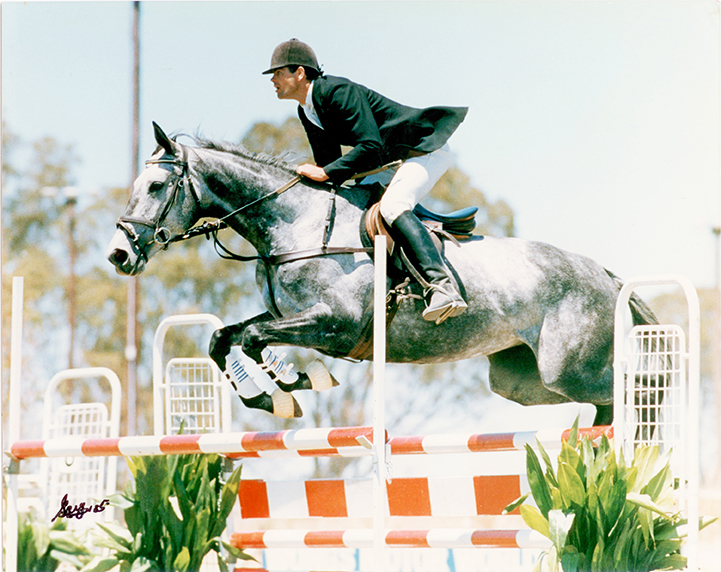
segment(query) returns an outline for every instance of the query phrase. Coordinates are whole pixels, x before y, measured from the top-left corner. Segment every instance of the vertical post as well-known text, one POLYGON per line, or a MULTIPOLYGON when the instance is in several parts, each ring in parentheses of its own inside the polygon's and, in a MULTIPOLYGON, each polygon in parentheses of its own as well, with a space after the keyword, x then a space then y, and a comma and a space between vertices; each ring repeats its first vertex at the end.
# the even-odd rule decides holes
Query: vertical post
POLYGON ((75 366, 74 354, 75 355, 77 320, 76 253, 76 214, 77 196, 66 196, 66 205, 68 217, 69 230, 68 235, 69 270, 67 294, 68 296, 68 314, 70 333, 68 356, 68 368, 72 370, 75 366))
MULTIPOLYGON (((721 348, 721 226, 714 226, 712 230, 715 243, 715 264, 713 298, 713 308, 712 347, 721 348)), ((715 422, 717 435, 721 434, 721 356, 717 350, 712 355, 712 376, 716 409, 715 422)), ((712 473, 712 482, 721 485, 721 450, 717 450, 716 465, 712 473)), ((720 443, 717 447, 721 447, 720 443)))
POLYGON ((688 529, 687 572, 697 572, 699 556, 699 530, 700 444, 700 329, 700 307, 697 293, 691 282, 682 276, 678 281, 682 288, 686 297, 688 313, 688 377, 686 382, 688 387, 686 409, 687 413, 686 420, 688 425, 685 445, 688 481, 686 499, 687 507, 688 529))
MULTIPOLYGON (((23 293, 24 283, 22 277, 14 277, 12 285, 11 357, 9 399, 8 432, 7 441, 10 445, 20 439, 20 410, 21 406, 20 387, 22 353, 23 293)), ((10 572, 16 572, 17 566, 18 514, 16 504, 18 491, 17 486, 17 464, 11 461, 7 477, 9 481, 8 485, 6 513, 7 517, 7 529, 5 533, 5 571, 10 572)))
POLYGON ((374 300, 373 359, 374 363, 373 392, 373 454, 375 474, 373 496, 374 509, 373 514, 373 572, 383 572, 385 565, 385 527, 386 481, 385 405, 384 394, 386 351, 386 237, 378 235, 375 239, 374 254, 374 300))
MULTIPOLYGON (((127 409, 126 414, 128 436, 137 434, 136 421, 137 415, 136 410, 137 396, 136 398, 137 374, 138 344, 137 304, 139 290, 137 277, 130 277, 128 281, 126 331, 126 343, 125 354, 127 366, 127 409)), ((140 3, 136 0, 133 4, 132 34, 133 48, 133 83, 132 87, 133 107, 132 111, 131 174, 131 185, 138 176, 139 148, 139 103, 140 81, 140 53, 139 30, 140 3)))
POLYGON ((21 404, 20 389, 22 354, 21 348, 22 344, 23 308, 23 294, 24 282, 22 277, 13 277, 12 288, 11 356, 10 375, 8 429, 8 442, 12 443, 19 440, 20 427, 19 418, 21 404))

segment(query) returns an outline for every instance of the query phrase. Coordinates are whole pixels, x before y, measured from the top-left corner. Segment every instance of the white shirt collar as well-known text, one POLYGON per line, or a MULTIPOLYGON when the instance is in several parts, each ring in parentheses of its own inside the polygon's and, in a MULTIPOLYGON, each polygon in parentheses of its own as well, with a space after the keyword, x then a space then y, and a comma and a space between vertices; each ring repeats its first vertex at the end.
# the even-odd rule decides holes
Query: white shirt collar
POLYGON ((314 82, 311 82, 307 94, 305 103, 301 106, 303 109, 306 116, 313 124, 322 129, 323 128, 321 124, 318 116, 313 105, 312 94, 314 82))

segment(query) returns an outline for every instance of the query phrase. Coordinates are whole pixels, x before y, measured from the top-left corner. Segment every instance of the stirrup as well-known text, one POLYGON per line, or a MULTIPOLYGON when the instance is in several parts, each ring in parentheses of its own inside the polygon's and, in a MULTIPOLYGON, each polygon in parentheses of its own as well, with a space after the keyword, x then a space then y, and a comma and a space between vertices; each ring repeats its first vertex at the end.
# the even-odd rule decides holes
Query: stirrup
POLYGON ((425 321, 433 321, 438 325, 448 318, 457 316, 461 314, 467 309, 467 305, 460 294, 456 290, 451 281, 447 279, 438 284, 431 284, 429 290, 434 291, 422 316, 425 321))

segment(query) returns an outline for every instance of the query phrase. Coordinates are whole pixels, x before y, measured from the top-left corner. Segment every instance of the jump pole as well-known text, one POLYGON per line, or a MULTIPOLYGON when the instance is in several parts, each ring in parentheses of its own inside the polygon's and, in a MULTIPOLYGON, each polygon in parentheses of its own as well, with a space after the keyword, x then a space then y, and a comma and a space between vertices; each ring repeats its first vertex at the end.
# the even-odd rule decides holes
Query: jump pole
MULTIPOLYGON (((21 368, 22 360, 22 335, 23 313, 24 279, 20 277, 13 277, 12 288, 11 356, 9 397, 8 442, 12 444, 20 439, 20 423, 19 416, 21 404, 20 393, 21 368)), ((17 507, 19 466, 17 460, 11 460, 8 472, 8 488, 6 512, 7 516, 7 529, 4 536, 5 540, 5 554, 4 569, 8 572, 16 572, 17 568, 18 512, 17 507)), ((0 534, 2 534, 2 523, 0 523, 0 534)))
POLYGON ((385 546, 386 464, 385 394, 386 332, 386 256, 386 237, 378 234, 375 238, 374 251, 374 279, 373 376, 373 454, 374 465, 373 494, 373 572, 383 572, 385 568, 385 546))

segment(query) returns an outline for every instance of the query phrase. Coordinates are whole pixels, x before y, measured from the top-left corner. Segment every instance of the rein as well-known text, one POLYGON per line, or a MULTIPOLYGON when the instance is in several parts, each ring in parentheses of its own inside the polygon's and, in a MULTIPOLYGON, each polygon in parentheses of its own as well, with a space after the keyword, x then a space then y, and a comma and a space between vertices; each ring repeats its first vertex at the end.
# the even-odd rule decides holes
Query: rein
MULTIPOLYGON (((218 231, 228 226, 225 220, 261 202, 283 193, 301 181, 302 176, 297 176, 292 179, 277 189, 235 210, 219 219, 205 223, 173 238, 173 242, 186 239, 203 234, 209 238, 212 234, 214 247, 218 256, 224 259, 245 262, 260 260, 267 265, 278 265, 301 260, 338 254, 373 253, 373 247, 329 247, 328 243, 332 233, 332 228, 335 217, 337 187, 333 186, 330 191, 329 205, 325 220, 325 224, 322 247, 267 256, 258 255, 252 256, 244 256, 233 252, 223 245, 217 235, 218 231)), ((360 179, 390 169, 399 167, 402 161, 398 160, 370 171, 356 174, 351 179, 360 179)))
MULTIPOLYGON (((180 197, 183 187, 188 188, 198 208, 201 200, 193 187, 189 172, 188 154, 185 146, 178 145, 181 151, 181 157, 177 159, 166 159, 148 160, 145 164, 170 164, 181 168, 181 172, 173 182, 169 199, 153 220, 136 217, 121 216, 116 223, 117 228, 123 230, 141 258, 148 262, 146 250, 148 246, 155 243, 166 249, 172 243, 186 240, 201 235, 213 240, 215 250, 221 258, 245 262, 261 260, 268 265, 277 265, 300 260, 336 254, 369 253, 373 252, 373 247, 328 247, 330 238, 335 214, 337 188, 333 186, 330 192, 330 200, 325 222, 323 242, 320 248, 289 252, 268 256, 259 255, 247 256, 236 254, 223 245, 218 237, 219 230, 229 227, 226 220, 285 192, 300 182, 302 177, 298 175, 276 189, 240 207, 218 219, 191 228, 179 234, 173 235, 167 227, 162 226, 172 207, 180 197), (132 224, 139 224, 153 229, 153 237, 142 245, 140 235, 133 228, 132 224)), ((354 175, 351 179, 360 179, 390 169, 398 167, 403 161, 395 161, 370 171, 354 175)))

